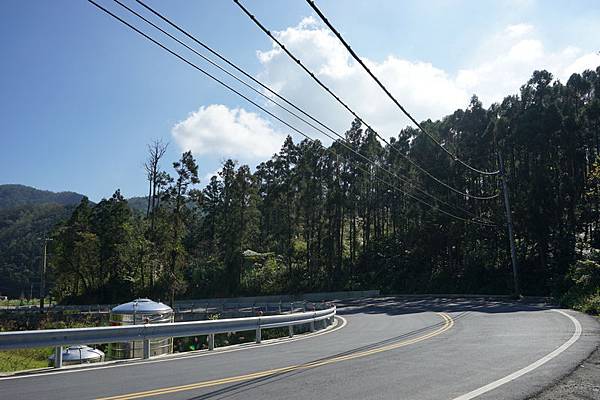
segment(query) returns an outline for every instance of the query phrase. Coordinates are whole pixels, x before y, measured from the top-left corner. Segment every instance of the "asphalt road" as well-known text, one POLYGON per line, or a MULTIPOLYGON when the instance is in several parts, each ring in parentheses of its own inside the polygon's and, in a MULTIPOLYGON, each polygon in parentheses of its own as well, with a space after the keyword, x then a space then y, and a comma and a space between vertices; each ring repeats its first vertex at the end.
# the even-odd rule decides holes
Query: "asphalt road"
POLYGON ((571 311, 558 312, 542 305, 528 305, 478 299, 384 299, 380 298, 349 303, 338 309, 339 318, 337 327, 311 337, 296 336, 293 340, 212 352, 201 352, 176 359, 157 359, 147 362, 72 370, 0 379, 0 399, 82 399, 103 398, 122 399, 143 398, 166 399, 356 399, 525 399, 549 386, 571 371, 594 350, 600 341, 600 324, 591 317, 571 311))

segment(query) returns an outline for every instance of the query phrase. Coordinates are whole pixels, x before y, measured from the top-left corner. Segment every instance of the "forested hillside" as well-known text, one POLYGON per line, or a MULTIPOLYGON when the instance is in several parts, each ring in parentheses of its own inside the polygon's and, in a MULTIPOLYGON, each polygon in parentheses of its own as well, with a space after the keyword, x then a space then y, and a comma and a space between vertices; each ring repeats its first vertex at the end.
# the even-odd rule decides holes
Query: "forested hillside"
MULTIPOLYGON (((480 200, 460 195, 443 186, 404 160, 407 156, 442 181, 473 196, 491 196, 500 190, 497 176, 481 177, 455 162, 412 128, 405 128, 384 147, 373 132, 354 121, 345 134, 347 140, 335 142, 325 150, 319 142, 286 140, 279 153, 257 166, 254 174, 249 167, 228 159, 203 190, 198 190, 198 167, 190 152, 164 170, 160 141, 149 146, 148 172, 150 200, 143 213, 134 214, 119 192, 95 205, 83 199, 69 220, 54 229, 50 260, 55 278, 54 295, 65 301, 115 302, 144 294, 165 300, 179 296, 194 297, 349 289, 377 288, 390 293, 512 293, 512 279, 502 199, 480 200)), ((468 107, 438 121, 426 121, 422 124, 459 157, 480 169, 497 170, 497 151, 504 156, 513 211, 522 293, 541 295, 564 295, 570 299, 592 298, 600 286, 600 69, 573 75, 566 84, 554 80, 547 71, 536 71, 519 92, 486 110, 475 96, 468 107)))
POLYGON ((0 186, 0 209, 2 209, 31 204, 48 204, 48 203, 64 205, 71 205, 76 204, 82 199, 83 195, 72 192, 59 192, 59 193, 37 189, 28 186, 13 184, 4 184, 0 186))
POLYGON ((4 209, 0 209, 0 293, 14 298, 22 294, 29 296, 33 285, 33 294, 37 296, 39 288, 38 284, 42 257, 43 238, 59 223, 67 219, 75 207, 56 204, 39 204, 35 205, 29 204, 4 209))
POLYGON ((63 192, 57 193, 14 184, 0 185, 0 293, 14 297, 18 296, 23 293, 29 296, 32 282, 34 286, 34 294, 37 294, 42 252, 41 238, 45 237, 54 227, 58 223, 67 219, 76 205, 80 202, 83 196, 73 192, 63 192))
MULTIPOLYGON (((72 192, 54 192, 36 189, 29 186, 11 185, 0 185, 0 294, 9 296, 13 298, 22 294, 28 297, 31 292, 37 297, 39 293, 40 270, 42 262, 42 239, 48 235, 56 226, 69 218, 75 207, 83 199, 83 195, 72 192)), ((134 212, 145 212, 147 200, 143 197, 136 197, 128 200, 129 205, 134 212)), ((48 278, 52 279, 51 270, 48 278)))

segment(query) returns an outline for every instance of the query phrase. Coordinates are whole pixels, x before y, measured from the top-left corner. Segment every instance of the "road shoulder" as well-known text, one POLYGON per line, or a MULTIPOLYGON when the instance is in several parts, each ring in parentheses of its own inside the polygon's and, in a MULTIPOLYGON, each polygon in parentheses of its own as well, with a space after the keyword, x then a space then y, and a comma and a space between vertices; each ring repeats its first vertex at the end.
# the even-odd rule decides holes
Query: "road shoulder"
POLYGON ((571 400, 594 399, 600 398, 600 347, 597 346, 590 356, 579 364, 574 370, 551 386, 534 396, 527 399, 529 400, 571 400))

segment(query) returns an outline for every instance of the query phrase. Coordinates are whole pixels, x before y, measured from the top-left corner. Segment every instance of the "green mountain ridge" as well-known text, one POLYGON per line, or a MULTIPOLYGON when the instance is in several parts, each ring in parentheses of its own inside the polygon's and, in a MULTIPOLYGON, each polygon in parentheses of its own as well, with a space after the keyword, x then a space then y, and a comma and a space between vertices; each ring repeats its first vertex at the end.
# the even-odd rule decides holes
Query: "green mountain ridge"
MULTIPOLYGON (((28 296, 33 283, 33 294, 37 297, 40 266, 42 262, 42 239, 57 225, 67 220, 75 208, 85 196, 72 191, 54 192, 17 184, 1 184, 0 189, 0 294, 14 298, 24 294, 28 296)), ((147 197, 132 197, 127 203, 133 212, 145 212, 147 197)))
POLYGON ((38 189, 28 186, 17 184, 2 184, 0 187, 0 209, 16 207, 24 205, 47 204, 74 205, 80 202, 84 195, 70 191, 56 192, 38 189))

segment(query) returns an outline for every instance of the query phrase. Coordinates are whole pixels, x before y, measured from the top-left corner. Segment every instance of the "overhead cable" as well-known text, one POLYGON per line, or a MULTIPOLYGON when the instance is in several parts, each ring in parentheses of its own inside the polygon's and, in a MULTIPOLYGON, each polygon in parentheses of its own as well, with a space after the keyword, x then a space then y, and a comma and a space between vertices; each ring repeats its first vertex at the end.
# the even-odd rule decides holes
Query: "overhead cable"
POLYGON ((410 114, 399 102, 366 65, 363 61, 355 52, 342 36, 330 22, 316 5, 315 0, 306 0, 311 7, 321 19, 340 41, 342 44, 352 56, 362 67, 386 94, 394 103, 410 120, 414 125, 418 127, 420 131, 428 137, 439 147, 457 162, 461 164, 474 172, 484 175, 498 175, 499 171, 486 171, 475 168, 465 162, 447 149, 410 114))
MULTIPOLYGON (((307 139, 312 142, 316 142, 314 139, 277 116, 257 103, 234 88, 187 59, 150 36, 93 0, 86 0, 90 3, 128 27, 137 33, 177 58, 200 72, 250 103, 273 118, 307 139)), ((455 219, 468 223, 478 224, 483 226, 496 227, 495 224, 478 220, 464 218, 442 209, 418 197, 395 186, 392 187, 409 197, 429 207, 435 211, 438 211, 455 219)))
MULTIPOLYGON (((391 147, 390 143, 371 126, 362 119, 357 113, 326 85, 310 70, 278 39, 238 0, 233 0, 248 17, 272 40, 298 65, 320 86, 359 121, 374 132, 378 138, 391 147)), ((429 177, 450 190, 466 197, 481 200, 490 200, 498 197, 498 193, 488 196, 481 196, 475 195, 461 191, 445 183, 423 168, 411 159, 394 148, 391 149, 395 151, 403 158, 420 171, 424 173, 429 177)))
MULTIPOLYGON (((112 0, 142 20, 181 45, 231 77, 264 98, 330 139, 336 142, 336 139, 298 114, 266 95, 204 55, 191 47, 124 4, 119 0, 112 0)), ((339 143, 348 150, 357 155, 369 163, 375 165, 375 161, 371 159, 349 146, 346 138, 283 97, 278 95, 278 97, 323 127, 343 141, 339 143)), ((480 218, 471 212, 457 205, 450 204, 433 196, 413 182, 378 164, 375 166, 403 182, 408 184, 427 196, 432 197, 441 204, 455 208, 475 218, 480 218)), ((275 93, 273 90, 259 81, 255 80, 262 87, 271 92, 275 93)), ((157 15, 159 14, 139 0, 136 0, 157 15)), ((227 60, 229 64, 235 65, 221 55, 222 60, 227 60)), ((177 27, 175 23, 169 21, 172 26, 177 27)), ((237 66, 242 73, 247 74, 237 66)), ((161 18, 168 21, 165 17, 161 18)))

